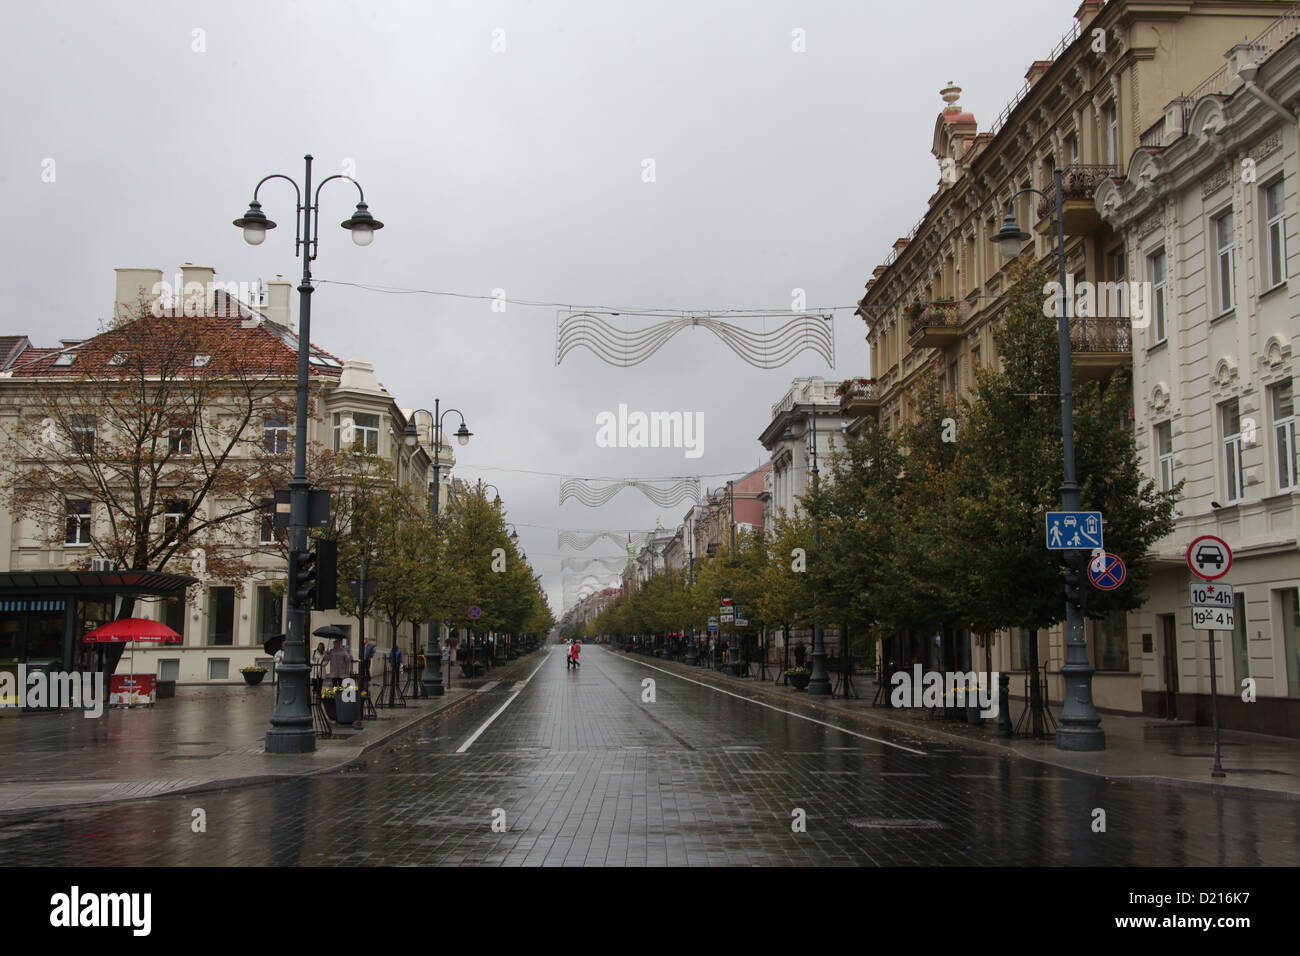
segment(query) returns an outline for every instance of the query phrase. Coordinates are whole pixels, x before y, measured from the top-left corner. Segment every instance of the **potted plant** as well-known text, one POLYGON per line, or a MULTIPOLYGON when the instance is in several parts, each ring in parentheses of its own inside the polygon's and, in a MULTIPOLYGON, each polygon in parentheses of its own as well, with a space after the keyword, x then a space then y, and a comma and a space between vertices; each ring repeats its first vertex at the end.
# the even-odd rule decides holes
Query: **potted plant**
POLYGON ((904 313, 905 318, 910 322, 915 322, 924 310, 924 304, 917 300, 912 303, 905 308, 904 313))
POLYGON ((321 694, 321 698, 327 718, 332 721, 337 722, 336 702, 335 697, 337 688, 331 687, 322 688, 321 694))
POLYGON ((350 688, 355 691, 355 695, 349 695, 350 699, 344 696, 343 691, 348 690, 348 686, 328 687, 322 689, 321 696, 328 717, 340 724, 358 724, 361 719, 362 701, 368 696, 368 692, 354 686, 350 688))
POLYGON ((251 686, 259 684, 264 678, 267 672, 267 668, 260 665, 241 667, 240 672, 247 684, 251 686))
POLYGON ((784 674, 789 684, 800 690, 805 690, 810 680, 810 670, 806 667, 793 667, 785 670, 784 674))

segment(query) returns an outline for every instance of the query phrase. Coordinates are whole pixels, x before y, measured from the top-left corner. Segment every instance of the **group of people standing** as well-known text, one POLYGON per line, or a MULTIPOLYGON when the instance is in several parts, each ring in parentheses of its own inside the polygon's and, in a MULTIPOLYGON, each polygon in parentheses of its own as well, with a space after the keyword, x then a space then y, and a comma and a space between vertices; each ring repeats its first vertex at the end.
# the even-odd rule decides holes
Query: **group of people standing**
MULTIPOLYGON (((332 686, 339 686, 345 678, 350 677, 353 660, 349 650, 340 639, 335 638, 331 649, 327 651, 324 642, 319 642, 311 657, 312 686, 314 695, 318 697, 323 689, 324 679, 328 676, 332 681, 332 686)), ((363 660, 367 666, 373 656, 374 644, 367 640, 366 648, 363 652, 363 660)))

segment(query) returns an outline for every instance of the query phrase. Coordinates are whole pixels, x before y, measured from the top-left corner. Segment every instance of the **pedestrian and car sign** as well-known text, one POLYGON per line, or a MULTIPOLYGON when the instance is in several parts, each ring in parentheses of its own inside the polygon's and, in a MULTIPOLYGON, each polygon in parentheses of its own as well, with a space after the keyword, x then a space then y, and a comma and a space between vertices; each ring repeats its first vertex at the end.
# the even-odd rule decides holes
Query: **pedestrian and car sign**
POLYGON ((1224 540, 1214 535, 1202 535, 1193 540, 1187 551, 1187 564, 1194 573, 1204 580, 1212 581, 1226 576, 1232 564, 1232 551, 1224 540))
POLYGON ((1116 589, 1122 585, 1126 578, 1126 567, 1121 559, 1116 555, 1103 552, 1093 557, 1088 567, 1088 576, 1091 583, 1100 590, 1108 591, 1116 589))
POLYGON ((1052 550, 1097 549, 1103 548, 1102 513, 1094 511, 1071 511, 1069 512, 1046 512, 1047 549, 1052 550))

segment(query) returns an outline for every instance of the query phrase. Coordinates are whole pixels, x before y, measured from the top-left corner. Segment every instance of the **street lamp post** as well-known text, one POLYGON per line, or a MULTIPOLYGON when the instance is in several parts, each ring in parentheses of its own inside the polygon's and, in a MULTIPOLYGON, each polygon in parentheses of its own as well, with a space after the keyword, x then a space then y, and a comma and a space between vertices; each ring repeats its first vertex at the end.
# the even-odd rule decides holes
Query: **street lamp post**
MULTIPOLYGON (((414 448, 419 442, 419 433, 415 423, 416 416, 422 413, 431 417, 430 436, 434 452, 434 485, 433 514, 436 522, 439 515, 442 432, 442 418, 453 411, 460 417, 461 423, 456 435, 459 445, 466 445, 473 434, 467 430, 463 414, 455 409, 448 409, 446 413, 440 413, 440 399, 435 399, 435 412, 419 408, 412 412, 403 433, 403 439, 408 448, 414 448)), ((444 696, 445 690, 441 673, 441 632, 429 627, 430 633, 426 639, 425 667, 421 677, 420 687, 425 697, 444 696)), ((441 622, 437 622, 437 627, 441 628, 441 622)), ((450 664, 448 672, 450 678, 450 664)))
MULTIPOLYGON (((1015 221, 1013 203, 1023 193, 1034 193, 1054 204, 1051 222, 1052 252, 1056 259, 1060 296, 1058 312, 1059 368, 1063 453, 1063 481, 1060 487, 1062 511, 1078 511, 1081 505, 1075 467, 1071 356, 1069 334, 1070 305, 1066 291, 1066 257, 1064 236, 1062 170, 1056 167, 1053 174, 1054 198, 1034 188, 1020 189, 1010 197, 1002 229, 993 237, 1004 257, 1014 258, 1030 237, 1015 221)), ((1056 735, 1056 749, 1071 751, 1095 751, 1105 749, 1105 734, 1100 728, 1101 719, 1094 706, 1091 690, 1094 670, 1088 660, 1082 604, 1071 599, 1070 585, 1066 584, 1066 657, 1061 669, 1064 685, 1062 715, 1056 735)), ((1089 558, 1087 551, 1064 551, 1065 559, 1078 568, 1089 558)))
MULTIPOLYGON (((276 224, 263 213, 257 196, 261 186, 272 179, 284 179, 294 187, 297 198, 295 224, 295 254, 301 254, 303 261, 300 296, 294 459, 294 474, 289 484, 290 498, 289 556, 290 579, 297 557, 308 550, 307 527, 310 483, 306 476, 307 408, 309 396, 311 264, 318 252, 319 200, 321 187, 333 180, 347 180, 358 188, 359 200, 352 216, 340 225, 350 231, 356 244, 367 247, 382 224, 369 213, 360 184, 347 175, 335 174, 319 182, 313 195, 311 175, 312 157, 309 153, 305 158, 304 182, 302 188, 290 177, 280 173, 266 176, 256 185, 249 210, 232 224, 243 229, 245 240, 251 245, 260 245, 276 224)), ((306 653, 306 603, 290 592, 288 600, 283 662, 278 667, 277 701, 266 737, 266 753, 307 753, 315 751, 315 733, 309 703, 309 666, 306 653)))
MULTIPOLYGON (((807 690, 810 695, 829 695, 831 691, 829 677, 826 667, 826 655, 823 630, 821 626, 818 611, 818 595, 814 587, 813 596, 813 649, 811 657, 812 669, 807 690)), ((814 553, 819 553, 820 539, 819 521, 817 514, 817 504, 819 493, 819 471, 817 455, 818 438, 817 433, 817 407, 814 403, 807 415, 811 422, 812 443, 811 450, 814 509, 812 514, 814 539, 814 553)), ((794 439, 788 421, 783 438, 794 439)), ((801 410, 799 405, 792 405, 791 413, 801 410)))

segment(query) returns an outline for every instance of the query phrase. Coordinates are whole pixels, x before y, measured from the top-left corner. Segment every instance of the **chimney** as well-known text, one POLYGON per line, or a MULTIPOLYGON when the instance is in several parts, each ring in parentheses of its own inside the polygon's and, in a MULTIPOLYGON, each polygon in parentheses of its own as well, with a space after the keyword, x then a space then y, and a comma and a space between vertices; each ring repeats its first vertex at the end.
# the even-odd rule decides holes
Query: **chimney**
POLYGON ((178 296, 185 315, 207 315, 214 309, 214 286, 215 268, 208 266, 197 266, 190 263, 184 263, 181 268, 182 272, 182 286, 178 296))
POLYGON ((1100 12, 1104 4, 1104 0, 1083 0, 1076 12, 1074 16, 1079 23, 1081 30, 1087 28, 1100 12))
POLYGON ((115 298, 111 316, 115 319, 119 317, 134 318, 138 316, 139 306, 142 297, 149 305, 160 292, 159 286, 162 281, 162 269, 115 268, 116 278, 115 298))
POLYGON ((291 298, 292 282, 277 280, 265 283, 267 290, 267 297, 265 306, 261 309, 269 320, 285 327, 291 328, 290 304, 291 298))
POLYGON ((1036 60, 1031 65, 1025 75, 1027 81, 1031 87, 1036 84, 1041 77, 1050 69, 1054 61, 1048 60, 1036 60))

